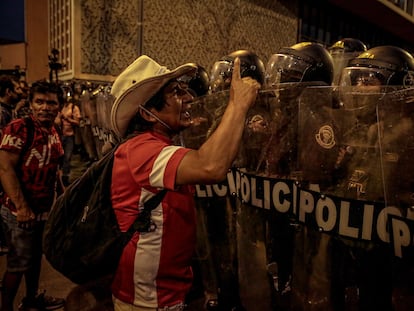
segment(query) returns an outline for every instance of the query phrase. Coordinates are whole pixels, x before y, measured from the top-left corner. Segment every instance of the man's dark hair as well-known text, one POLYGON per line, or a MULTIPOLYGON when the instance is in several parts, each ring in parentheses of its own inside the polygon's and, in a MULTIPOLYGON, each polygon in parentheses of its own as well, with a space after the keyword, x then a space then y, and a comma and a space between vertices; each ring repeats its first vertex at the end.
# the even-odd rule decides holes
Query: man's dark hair
POLYGON ((15 80, 11 77, 6 75, 2 75, 1 77, 0 75, 0 97, 4 97, 7 89, 14 90, 15 86, 14 87, 13 80, 15 80))
POLYGON ((40 80, 33 83, 30 88, 29 97, 29 99, 30 103, 33 99, 35 93, 46 94, 48 93, 57 94, 60 106, 63 102, 63 92, 61 88, 55 83, 51 83, 44 80, 40 80))

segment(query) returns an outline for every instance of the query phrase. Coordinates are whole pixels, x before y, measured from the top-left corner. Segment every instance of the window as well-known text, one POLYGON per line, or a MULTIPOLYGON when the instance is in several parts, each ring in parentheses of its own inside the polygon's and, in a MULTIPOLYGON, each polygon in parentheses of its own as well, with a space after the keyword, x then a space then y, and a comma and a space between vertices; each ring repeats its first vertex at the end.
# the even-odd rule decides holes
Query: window
POLYGON ((63 71, 71 71, 73 68, 72 59, 72 0, 49 0, 49 18, 50 22, 49 33, 49 46, 50 50, 55 49, 59 50, 59 61, 63 66, 63 71))

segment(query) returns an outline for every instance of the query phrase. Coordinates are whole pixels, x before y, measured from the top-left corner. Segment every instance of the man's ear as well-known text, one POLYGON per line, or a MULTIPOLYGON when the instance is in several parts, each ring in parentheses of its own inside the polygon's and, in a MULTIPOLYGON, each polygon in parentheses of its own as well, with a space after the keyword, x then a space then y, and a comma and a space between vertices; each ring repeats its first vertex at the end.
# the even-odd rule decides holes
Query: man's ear
POLYGON ((14 91, 13 89, 7 88, 6 91, 6 95, 11 96, 14 91))
POLYGON ((143 119, 151 123, 155 123, 156 121, 156 120, 153 116, 143 109, 140 108, 139 111, 140 114, 143 119))

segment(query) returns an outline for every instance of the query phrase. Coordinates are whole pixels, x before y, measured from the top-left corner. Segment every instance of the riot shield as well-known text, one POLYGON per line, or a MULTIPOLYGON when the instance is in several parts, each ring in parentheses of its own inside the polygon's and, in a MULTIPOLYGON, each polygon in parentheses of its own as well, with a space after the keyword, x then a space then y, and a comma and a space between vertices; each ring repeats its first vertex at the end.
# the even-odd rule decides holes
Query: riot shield
POLYGON ((385 237, 391 246, 393 270, 393 291, 394 309, 399 310, 410 310, 414 304, 414 292, 413 288, 414 270, 414 247, 412 237, 414 233, 413 211, 414 201, 414 165, 413 157, 414 145, 414 88, 392 92, 388 92, 378 107, 378 112, 380 128, 379 135, 382 174, 385 191, 385 205, 389 211, 388 218, 383 221, 387 224, 387 230, 385 237))
MULTIPOLYGON (((237 200, 237 235, 240 293, 242 303, 247 309, 278 310, 284 310, 290 308, 291 290, 293 245, 297 223, 292 219, 290 211, 278 211, 274 208, 267 208, 263 205, 252 206, 253 201, 249 201, 242 197, 237 200)), ((297 156, 298 124, 298 100, 302 91, 306 88, 306 84, 296 83, 282 83, 275 88, 261 91, 255 105, 251 109, 248 114, 240 153, 239 168, 247 178, 251 180, 251 195, 263 196, 266 201, 265 190, 258 182, 254 188, 252 182, 258 180, 263 180, 263 182, 287 184, 284 182, 299 179, 297 156)))
MULTIPOLYGON (((230 185, 226 185, 226 191, 218 191, 224 187, 197 188, 197 201, 200 218, 200 229, 206 228, 205 232, 199 232, 199 240, 200 250, 209 250, 210 260, 204 252, 199 253, 199 259, 203 258, 203 264, 211 270, 204 274, 205 282, 210 285, 216 282, 218 297, 221 307, 227 307, 242 304, 247 310, 254 309, 270 310, 288 306, 290 295, 290 283, 292 272, 292 262, 293 240, 296 224, 291 222, 290 213, 279 213, 274 210, 252 205, 248 202, 236 197, 237 190, 231 190, 230 185), (211 219, 215 219, 213 227, 211 219)), ((248 113, 239 154, 233 164, 236 171, 242 172, 253 179, 257 176, 275 179, 298 179, 297 160, 298 98, 306 84, 283 84, 276 89, 261 91, 254 106, 248 113)), ((212 133, 219 123, 228 101, 228 92, 221 92, 202 98, 202 114, 204 120, 211 120, 209 128, 193 136, 199 145, 212 133)), ((191 137, 187 129, 184 141, 188 142, 191 137)), ((193 119, 197 116, 192 112, 193 119)))
MULTIPOLYGON (((254 106, 250 109, 248 113, 240 149, 233 166, 246 168, 249 172, 271 175, 277 177, 294 175, 296 168, 297 123, 298 119, 297 97, 306 84, 302 83, 285 83, 277 89, 261 91, 254 106)), ((218 125, 225 110, 229 97, 229 91, 222 91, 198 98, 192 103, 190 112, 193 122, 192 126, 183 132, 182 137, 185 146, 191 148, 197 148, 201 146, 209 135, 213 132, 218 125)))
MULTIPOLYGON (((281 308, 289 308, 292 272, 293 246, 296 224, 289 211, 280 212, 273 208, 252 205, 252 201, 240 197, 236 197, 239 188, 230 185, 236 183, 228 180, 229 184, 220 186, 198 186, 196 200, 200 218, 199 245, 199 261, 204 269, 210 269, 203 274, 205 284, 209 285, 216 284, 216 288, 207 288, 207 292, 215 292, 222 307, 226 308, 240 304, 247 309, 277 310, 281 308), (211 226, 212 218, 216 221, 211 226)), ((242 143, 237 157, 233 165, 236 172, 253 181, 257 178, 264 178, 263 183, 291 185, 290 180, 300 180, 297 152, 298 140, 298 118, 299 114, 298 103, 299 95, 306 88, 305 84, 294 83, 281 85, 276 89, 261 91, 254 106, 248 113, 242 143)), ((228 92, 220 92, 202 99, 202 107, 203 119, 213 121, 208 123, 210 127, 194 136, 197 144, 201 144, 212 133, 219 123, 228 100, 228 92)), ((188 142, 192 135, 186 135, 184 141, 188 142)), ((262 193, 266 191, 262 188, 257 191, 262 193)), ((232 172, 227 179, 233 179, 232 172)), ((197 116, 192 111, 192 117, 197 116)))
POLYGON ((414 150, 414 108, 414 88, 387 93, 378 106, 378 112, 380 128, 379 138, 382 163, 382 173, 384 180, 385 192, 384 200, 387 206, 396 206, 406 215, 407 210, 414 206, 414 193, 413 191, 414 179, 412 155, 414 150))
MULTIPOLYGON (((201 272, 197 276, 202 278, 203 289, 207 305, 214 305, 218 303, 223 310, 228 310, 241 305, 239 294, 237 264, 237 250, 235 222, 236 197, 228 191, 228 185, 226 183, 215 185, 197 185, 196 198, 197 220, 198 224, 196 256, 194 262, 195 270, 201 272)), ((195 99, 190 111, 193 122, 192 126, 184 131, 181 136, 182 144, 191 148, 199 148, 217 127, 226 108, 229 96, 228 90, 195 99)))
MULTIPOLYGON (((217 297, 223 308, 241 305, 248 310, 350 310, 359 307, 391 309, 392 300, 407 304, 408 298, 400 293, 409 291, 409 278, 405 278, 396 297, 393 279, 396 261, 391 242, 397 238, 400 246, 411 245, 410 232, 414 221, 408 222, 406 227, 401 225, 403 213, 398 213, 390 204, 407 210, 406 216, 412 215, 410 201, 404 201, 404 194, 411 191, 411 165, 409 158, 411 147, 411 123, 401 116, 401 111, 410 112, 410 108, 395 99, 402 97, 384 89, 367 92, 350 88, 312 87, 301 84, 281 85, 276 89, 261 91, 256 104, 248 114, 240 152, 225 183, 218 185, 197 185, 196 199, 199 218, 198 247, 198 259, 204 280, 204 290, 212 294, 207 297, 217 297), (391 221, 400 226, 396 229, 389 226, 391 221), (396 146, 400 149, 397 157, 394 150, 396 146), (395 175, 401 179, 395 183, 395 175)), ((229 96, 224 92, 211 97, 206 96, 192 113, 193 119, 198 117, 206 123, 183 138, 195 146, 201 145, 218 125, 229 96)))
POLYGON ((103 149, 106 143, 111 143, 113 146, 114 140, 113 136, 112 138, 110 123, 110 116, 112 104, 114 100, 113 96, 110 93, 110 86, 101 85, 95 92, 96 108, 96 123, 93 127, 93 130, 98 157, 100 159, 103 155, 103 149))
MULTIPOLYGON (((298 100, 298 164, 300 197, 305 192, 314 196, 337 185, 336 177, 334 170, 339 151, 341 120, 337 120, 342 116, 338 112, 338 105, 335 98, 333 87, 309 87, 304 90, 298 100)), ((299 310, 335 310, 331 288, 331 271, 330 267, 332 254, 330 237, 320 231, 316 224, 310 207, 307 215, 301 211, 308 204, 299 198, 298 205, 295 214, 296 220, 301 223, 294 238, 294 250, 292 256, 292 289, 291 308, 299 310)))
POLYGON ((96 122, 96 107, 95 103, 88 90, 84 90, 81 95, 80 98, 81 111, 82 119, 80 123, 80 128, 79 126, 81 137, 82 143, 85 149, 88 156, 91 160, 97 158, 97 154, 95 142, 91 124, 96 122))
POLYGON ((192 121, 192 125, 181 133, 181 143, 188 148, 198 149, 205 141, 207 137, 217 125, 223 113, 227 103, 229 94, 226 91, 218 93, 204 96, 196 98, 191 105, 189 111, 192 121))
POLYGON ((392 213, 385 204, 386 196, 384 185, 384 155, 381 151, 380 142, 383 124, 380 120, 379 107, 383 106, 389 90, 384 88, 368 89, 339 87, 334 89, 330 88, 307 88, 301 95, 299 107, 299 168, 302 178, 299 184, 295 217, 302 225, 301 230, 296 237, 295 244, 292 291, 295 295, 292 299, 293 307, 305 310, 343 310, 352 309, 358 304, 360 308, 370 310, 378 309, 391 310, 392 300, 392 262, 387 225, 388 214, 392 213))
MULTIPOLYGON (((273 289, 273 279, 267 270, 268 264, 273 260, 268 260, 268 240, 267 235, 270 213, 266 210, 254 207, 238 198, 235 202, 235 216, 239 288, 242 305, 248 310, 253 309, 270 310, 274 308, 273 289)), ((279 98, 274 90, 265 90, 260 92, 255 104, 248 112, 239 153, 236 164, 239 171, 246 176, 277 174, 285 174, 284 170, 278 170, 276 158, 282 157, 282 152, 275 154, 273 147, 289 137, 288 132, 282 130, 289 128, 280 126, 282 118, 279 98)))
POLYGON ((375 201, 384 201, 384 190, 381 180, 381 170, 378 169, 381 161, 378 140, 378 127, 377 107, 384 97, 384 92, 375 92, 365 93, 359 92, 352 87, 346 88, 341 87, 336 89, 326 88, 308 88, 302 95, 300 101, 299 143, 300 155, 300 164, 303 175, 303 182, 317 185, 324 192, 351 199, 375 201))
MULTIPOLYGON (((201 185, 197 187, 198 233, 197 263, 200 267, 207 299, 216 299, 221 309, 226 310, 242 306, 248 309, 256 308, 263 309, 269 309, 271 305, 270 292, 270 286, 266 270, 265 223, 261 210, 241 205, 234 191, 226 184, 209 186, 201 185), (242 243, 247 233, 249 239, 242 243), (252 281, 255 285, 253 291, 251 286, 252 281), (244 260, 245 257, 252 260, 244 260)), ((259 97, 254 108, 249 111, 245 128, 242 145, 238 155, 233 164, 235 168, 256 172, 262 166, 266 164, 265 151, 269 152, 272 127, 273 106, 269 103, 275 98, 263 91, 259 97)), ((198 99, 192 104, 191 115, 194 121, 193 126, 183 132, 183 139, 186 146, 197 148, 212 134, 219 124, 228 102, 229 96, 229 91, 222 91, 198 99)))
POLYGON ((96 112, 96 121, 93 125, 93 130, 95 142, 98 158, 102 158, 102 152, 101 152, 103 145, 103 134, 104 130, 106 106, 105 104, 106 96, 103 85, 100 85, 93 93, 94 98, 95 102, 96 112))

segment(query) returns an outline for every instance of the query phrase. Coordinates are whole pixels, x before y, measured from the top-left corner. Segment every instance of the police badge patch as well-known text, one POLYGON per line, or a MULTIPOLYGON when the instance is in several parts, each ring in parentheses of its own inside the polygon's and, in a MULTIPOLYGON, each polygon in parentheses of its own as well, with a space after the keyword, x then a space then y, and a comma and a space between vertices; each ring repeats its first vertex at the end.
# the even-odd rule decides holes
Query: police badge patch
POLYGON ((318 132, 315 136, 315 138, 317 142, 321 147, 326 149, 330 149, 334 147, 336 143, 335 140, 333 128, 329 125, 322 125, 324 126, 320 127, 318 132))

